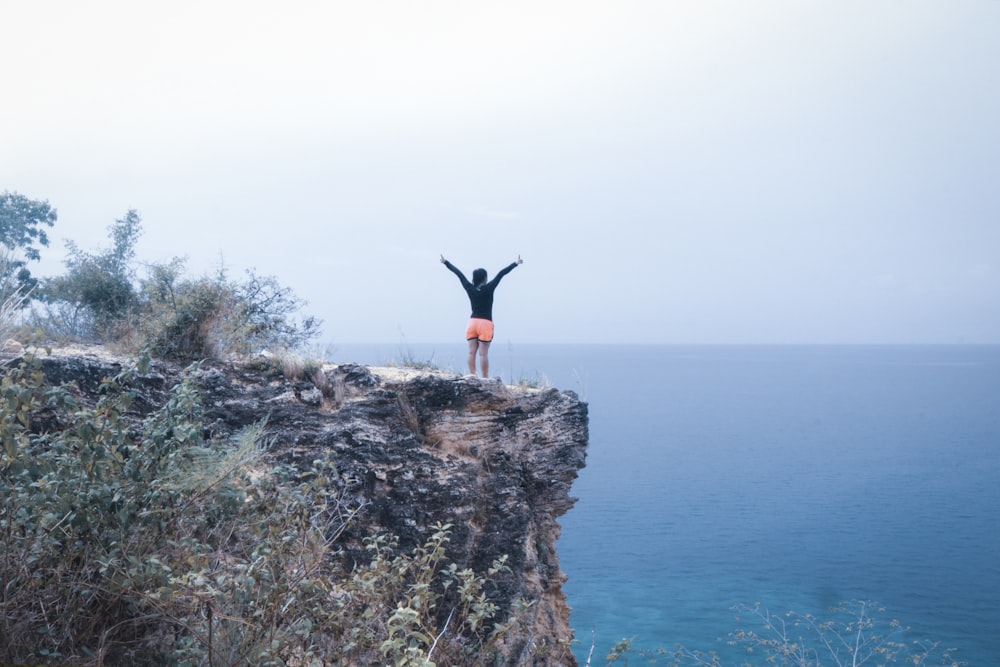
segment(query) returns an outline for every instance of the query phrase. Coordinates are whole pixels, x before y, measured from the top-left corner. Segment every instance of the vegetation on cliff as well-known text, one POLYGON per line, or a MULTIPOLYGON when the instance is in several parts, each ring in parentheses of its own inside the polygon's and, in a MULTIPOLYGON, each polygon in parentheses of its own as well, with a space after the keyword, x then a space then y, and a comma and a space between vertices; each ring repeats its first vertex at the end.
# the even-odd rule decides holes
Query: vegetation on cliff
POLYGON ((0 298, 5 302, 17 297, 21 306, 31 302, 30 316, 23 321, 38 340, 101 342, 137 354, 141 349, 156 357, 190 361, 257 352, 265 348, 294 349, 312 340, 319 334, 321 321, 314 317, 299 315, 304 303, 272 276, 262 275, 251 268, 240 281, 230 278, 221 266, 215 276, 186 277, 183 257, 163 263, 142 264, 136 258, 135 247, 143 232, 139 212, 131 210, 107 228, 110 246, 100 251, 87 251, 68 241, 65 274, 37 281, 26 268, 28 262, 40 259, 38 246, 48 246, 45 228, 53 226, 58 216, 47 202, 31 200, 17 193, 0 194, 0 245, 5 251, 0 266, 0 298))
POLYGON ((171 389, 164 405, 149 413, 138 425, 126 418, 136 397, 136 368, 102 380, 95 403, 71 386, 52 386, 30 357, 6 372, 0 387, 0 498, 0 541, 0 663, 235 665, 333 664, 450 665, 495 665, 499 642, 510 628, 486 593, 486 581, 507 566, 500 558, 484 573, 458 567, 444 557, 452 526, 439 524, 425 543, 403 554, 389 534, 366 537, 367 560, 346 571, 332 558, 343 532, 359 508, 345 492, 346 481, 327 465, 311 471, 259 465, 265 437, 262 423, 248 428, 235 439, 214 439, 207 429, 199 396, 188 376, 171 389))

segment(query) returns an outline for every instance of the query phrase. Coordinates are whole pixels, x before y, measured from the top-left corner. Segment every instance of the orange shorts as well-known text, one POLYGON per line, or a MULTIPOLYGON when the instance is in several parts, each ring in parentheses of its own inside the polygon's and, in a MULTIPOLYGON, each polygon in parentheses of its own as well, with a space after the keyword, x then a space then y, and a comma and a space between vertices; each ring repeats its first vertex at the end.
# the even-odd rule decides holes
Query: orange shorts
POLYGON ((472 340, 477 339, 481 342, 491 342, 494 334, 494 326, 491 320, 479 318, 470 318, 466 332, 466 340, 472 340))

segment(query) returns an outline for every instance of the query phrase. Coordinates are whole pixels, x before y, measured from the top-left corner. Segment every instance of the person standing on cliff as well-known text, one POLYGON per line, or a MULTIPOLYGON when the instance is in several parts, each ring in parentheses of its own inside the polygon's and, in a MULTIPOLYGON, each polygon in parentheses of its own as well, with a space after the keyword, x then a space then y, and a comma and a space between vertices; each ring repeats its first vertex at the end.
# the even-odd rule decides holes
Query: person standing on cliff
POLYGON ((482 377, 488 378, 489 368, 488 350, 494 334, 494 327, 492 319, 492 309, 495 290, 503 277, 523 262, 519 255, 517 260, 499 271, 492 281, 487 282, 487 271, 478 267, 473 273, 473 279, 471 283, 461 271, 442 256, 439 260, 451 271, 457 275, 470 300, 472 313, 466 331, 466 338, 469 344, 468 365, 470 374, 474 376, 476 372, 476 356, 478 352, 482 377))

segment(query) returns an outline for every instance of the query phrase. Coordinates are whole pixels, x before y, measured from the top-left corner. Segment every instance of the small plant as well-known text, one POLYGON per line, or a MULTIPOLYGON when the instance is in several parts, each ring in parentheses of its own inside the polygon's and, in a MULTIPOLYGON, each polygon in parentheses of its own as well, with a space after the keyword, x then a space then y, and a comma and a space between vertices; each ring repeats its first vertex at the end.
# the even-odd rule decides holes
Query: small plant
MULTIPOLYGON (((317 359, 304 357, 293 350, 282 348, 271 355, 281 369, 284 378, 290 380, 299 380, 306 379, 317 382, 317 375, 322 375, 323 362, 317 359)), ((318 379, 317 387, 322 389, 323 379, 318 379)))
POLYGON ((433 352, 427 360, 422 360, 418 358, 411 348, 407 348, 400 351, 398 360, 394 360, 388 365, 418 370, 438 370, 439 368, 435 362, 433 352))
POLYGON ((769 654, 782 656, 790 665, 802 666, 819 663, 821 659, 838 666, 883 665, 887 664, 958 665, 953 656, 954 650, 941 647, 939 643, 922 640, 902 641, 909 630, 897 620, 880 618, 886 609, 872 602, 860 600, 844 603, 831 609, 831 618, 823 620, 809 614, 787 613, 783 616, 772 615, 759 604, 740 609, 762 623, 762 631, 738 630, 730 635, 732 643, 749 651, 760 649, 769 654))
MULTIPOLYGON (((870 601, 856 600, 830 609, 830 618, 822 619, 812 615, 793 612, 773 614, 759 604, 736 607, 737 611, 760 624, 758 629, 738 629, 730 633, 728 644, 743 649, 746 658, 740 665, 775 664, 793 667, 814 667, 825 665, 840 667, 882 666, 891 664, 934 665, 953 667, 963 664, 954 658, 954 649, 942 648, 939 643, 916 639, 904 641, 909 630, 896 620, 882 617, 885 609, 870 601)), ((709 667, 721 667, 724 663, 715 652, 706 653, 681 647, 674 654, 674 665, 695 665, 709 667)))
POLYGON ((5 343, 19 328, 19 321, 25 305, 29 298, 28 294, 24 293, 19 289, 15 289, 7 294, 0 301, 0 350, 2 350, 5 343))
MULTIPOLYGON (((781 665, 787 667, 850 667, 898 665, 936 665, 940 667, 959 667, 965 663, 957 661, 954 656, 955 650, 941 647, 939 643, 917 639, 906 642, 904 636, 909 630, 894 619, 886 620, 880 617, 886 610, 869 601, 852 601, 830 609, 831 617, 824 620, 811 615, 792 612, 774 615, 759 604, 736 607, 737 611, 758 622, 759 629, 737 629, 729 634, 728 645, 743 650, 744 657, 736 662, 727 662, 715 651, 705 652, 680 646, 673 653, 661 648, 651 650, 634 648, 635 637, 622 639, 613 646, 606 657, 608 667, 619 662, 627 666, 631 655, 645 664, 668 664, 674 667, 689 665, 697 667, 749 667, 769 665, 781 665)), ((591 667, 595 646, 593 641, 584 667, 591 667)))
POLYGON ((454 563, 445 565, 451 525, 438 523, 430 538, 410 554, 399 554, 395 538, 379 534, 365 540, 370 559, 367 565, 358 567, 338 588, 335 596, 342 614, 349 618, 359 618, 344 638, 343 650, 335 655, 334 664, 386 664, 418 666, 441 665, 485 666, 494 664, 500 652, 500 643, 512 626, 511 622, 497 623, 494 618, 499 609, 484 592, 487 581, 506 569, 506 556, 496 560, 485 575, 478 575, 469 568, 459 570, 454 563))
POLYGON ((551 382, 545 375, 536 372, 534 376, 529 378, 525 376, 520 377, 515 384, 517 386, 526 389, 542 389, 551 387, 551 382))

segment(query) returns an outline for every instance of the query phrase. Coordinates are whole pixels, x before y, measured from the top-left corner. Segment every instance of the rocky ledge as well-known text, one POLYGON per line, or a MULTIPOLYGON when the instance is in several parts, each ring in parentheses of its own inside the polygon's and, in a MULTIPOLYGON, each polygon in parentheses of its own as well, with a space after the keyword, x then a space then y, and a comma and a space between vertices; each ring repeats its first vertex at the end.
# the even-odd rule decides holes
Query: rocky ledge
MULTIPOLYGON (((588 432, 587 406, 574 393, 548 388, 523 388, 440 372, 352 365, 326 365, 310 380, 291 380, 259 360, 235 363, 205 362, 194 372, 214 437, 233 435, 266 417, 267 464, 291 465, 303 475, 311 475, 318 460, 335 467, 342 478, 353 480, 348 489, 360 511, 343 537, 345 560, 361 558, 361 538, 384 531, 399 536, 399 549, 409 551, 426 540, 437 523, 452 523, 448 557, 460 567, 484 573, 494 560, 506 554, 510 571, 497 579, 493 599, 501 607, 497 617, 518 619, 505 645, 509 665, 577 665, 568 647, 572 635, 556 545, 560 530, 557 518, 572 507, 571 485, 585 461, 588 432)), ((50 381, 75 383, 83 394, 96 392, 102 378, 118 374, 126 362, 98 348, 76 349, 39 354, 50 381)), ((148 411, 160 405, 181 375, 181 367, 157 362, 141 377, 133 407, 148 411)))

